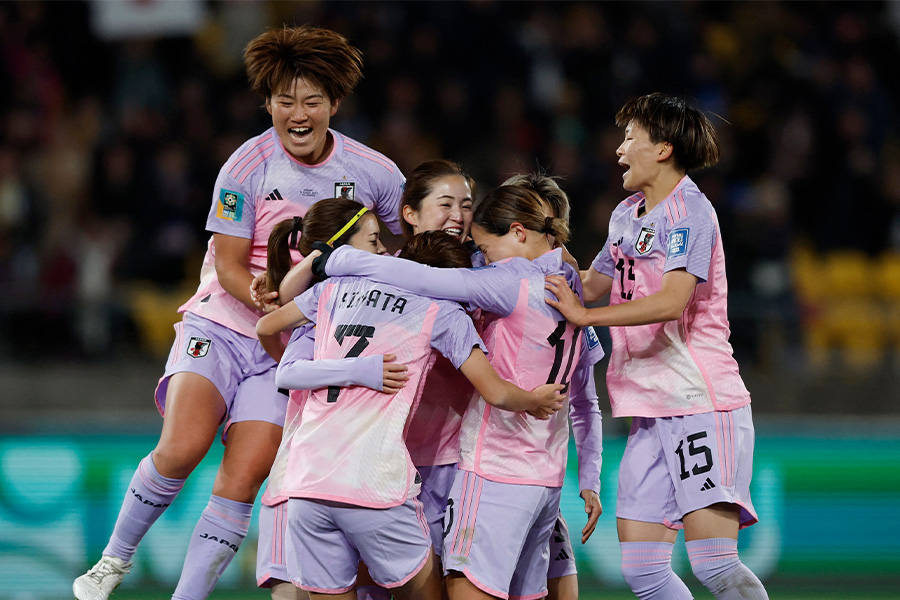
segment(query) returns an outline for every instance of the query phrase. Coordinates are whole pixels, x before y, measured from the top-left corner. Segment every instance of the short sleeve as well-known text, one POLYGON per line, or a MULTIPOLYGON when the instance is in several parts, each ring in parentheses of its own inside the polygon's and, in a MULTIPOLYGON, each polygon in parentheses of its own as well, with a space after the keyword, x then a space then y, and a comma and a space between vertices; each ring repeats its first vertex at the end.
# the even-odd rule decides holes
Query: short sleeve
POLYGON ((374 211, 384 225, 394 234, 403 234, 400 225, 400 203, 406 180, 399 168, 395 165, 393 170, 384 178, 379 181, 380 187, 374 211))
POLYGON ((609 249, 610 240, 608 237, 600 253, 596 256, 591 265, 591 268, 600 273, 612 277, 616 276, 611 253, 609 249))
POLYGON ((440 302, 439 312, 435 320, 431 341, 431 346, 445 357, 458 369, 469 357, 473 348, 478 346, 487 355, 487 349, 476 331, 472 320, 460 305, 447 302, 440 302))
POLYGON ((695 211, 680 220, 672 230, 668 232, 667 238, 665 272, 683 268, 703 282, 707 281, 713 251, 717 236, 717 230, 715 221, 711 212, 705 211, 695 211))
POLYGON ((321 282, 308 289, 299 296, 295 297, 293 301, 304 316, 312 322, 316 323, 319 299, 324 285, 330 284, 327 282, 321 282))
POLYGON ((228 163, 223 166, 218 175, 213 192, 212 205, 207 218, 207 230, 213 233, 219 233, 252 240, 255 228, 255 195, 250 187, 234 179, 228 172, 228 163))

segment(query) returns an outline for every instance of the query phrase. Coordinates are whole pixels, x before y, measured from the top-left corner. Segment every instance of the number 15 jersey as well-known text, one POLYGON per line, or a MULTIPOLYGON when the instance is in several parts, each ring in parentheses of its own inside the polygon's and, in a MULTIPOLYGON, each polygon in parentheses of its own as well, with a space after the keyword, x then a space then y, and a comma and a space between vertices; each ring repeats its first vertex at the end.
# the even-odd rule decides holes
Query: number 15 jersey
POLYGON ((651 295, 661 289, 663 274, 674 269, 683 269, 697 277, 698 283, 683 313, 677 320, 638 326, 609 327, 613 343, 607 374, 607 384, 613 416, 669 417, 737 409, 751 401, 739 373, 728 338, 730 333, 727 315, 727 286, 724 256, 717 218, 712 205, 689 177, 685 176, 666 199, 647 213, 638 214, 645 201, 642 193, 634 194, 620 203, 611 215, 608 240, 591 266, 597 271, 613 278, 609 305, 615 305, 651 295))

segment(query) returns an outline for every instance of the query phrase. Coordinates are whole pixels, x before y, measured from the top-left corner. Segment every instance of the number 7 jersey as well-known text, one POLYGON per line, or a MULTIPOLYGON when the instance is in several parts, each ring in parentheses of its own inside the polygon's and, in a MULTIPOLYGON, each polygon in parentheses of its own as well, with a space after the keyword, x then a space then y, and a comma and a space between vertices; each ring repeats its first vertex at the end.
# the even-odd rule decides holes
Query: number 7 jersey
POLYGON ((405 445, 409 416, 420 396, 426 376, 439 351, 457 368, 468 359, 473 348, 483 346, 471 320, 459 304, 417 296, 390 286, 356 277, 335 277, 315 286, 294 300, 301 312, 316 324, 315 359, 333 359, 390 354, 397 355, 396 362, 407 365, 409 378, 404 388, 395 394, 384 393, 361 386, 319 388, 311 391, 304 405, 301 422, 292 437, 282 492, 283 496, 336 501, 371 508, 386 508, 399 505, 419 494, 420 480, 405 445))
POLYGON ((714 208, 689 177, 685 176, 667 198, 650 211, 639 216, 639 211, 644 204, 644 195, 638 192, 621 202, 611 215, 608 240, 592 265, 595 270, 613 278, 609 305, 615 305, 648 296, 660 290, 664 273, 676 269, 683 269, 697 277, 698 283, 683 313, 677 320, 638 326, 609 327, 613 343, 607 374, 607 384, 613 416, 667 417, 737 409, 749 403, 750 396, 742 380, 728 339, 730 332, 727 316, 727 285, 722 240, 714 208))

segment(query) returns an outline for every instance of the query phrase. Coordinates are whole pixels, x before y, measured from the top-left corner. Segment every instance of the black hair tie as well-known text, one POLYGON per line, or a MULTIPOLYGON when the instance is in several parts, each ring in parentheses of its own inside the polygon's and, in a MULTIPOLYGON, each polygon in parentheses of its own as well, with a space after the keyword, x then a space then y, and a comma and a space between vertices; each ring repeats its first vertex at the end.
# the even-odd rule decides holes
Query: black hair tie
POLYGON ((302 217, 296 216, 293 219, 293 225, 289 239, 289 248, 294 250, 297 249, 298 240, 299 234, 302 230, 302 217))
POLYGON ((545 218, 544 227, 541 229, 541 233, 549 234, 553 235, 553 224, 554 218, 549 216, 545 218))

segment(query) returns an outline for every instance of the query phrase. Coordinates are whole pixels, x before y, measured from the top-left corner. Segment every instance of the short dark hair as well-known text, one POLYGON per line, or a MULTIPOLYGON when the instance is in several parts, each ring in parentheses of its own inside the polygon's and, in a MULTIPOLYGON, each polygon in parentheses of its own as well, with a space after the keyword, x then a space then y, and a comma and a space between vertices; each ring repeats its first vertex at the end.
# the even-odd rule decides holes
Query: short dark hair
POLYGON ((244 50, 244 61, 251 89, 267 99, 289 88, 296 78, 302 78, 320 88, 332 103, 342 100, 352 92, 362 77, 362 52, 350 44, 346 38, 331 30, 304 25, 269 30, 251 41, 244 50))
POLYGON ((675 164, 686 171, 714 166, 719 161, 719 152, 717 134, 711 122, 703 112, 689 105, 685 99, 658 92, 629 100, 617 113, 615 119, 616 125, 623 128, 634 122, 647 131, 652 143, 668 142, 672 145, 675 164))

